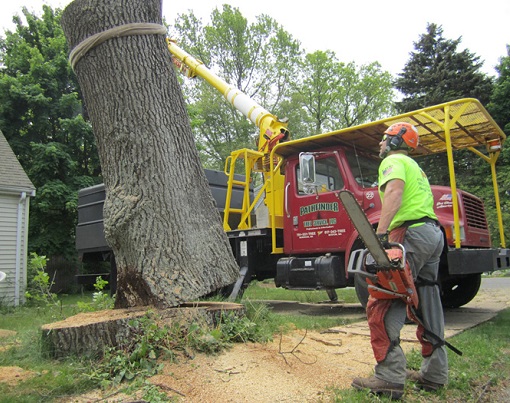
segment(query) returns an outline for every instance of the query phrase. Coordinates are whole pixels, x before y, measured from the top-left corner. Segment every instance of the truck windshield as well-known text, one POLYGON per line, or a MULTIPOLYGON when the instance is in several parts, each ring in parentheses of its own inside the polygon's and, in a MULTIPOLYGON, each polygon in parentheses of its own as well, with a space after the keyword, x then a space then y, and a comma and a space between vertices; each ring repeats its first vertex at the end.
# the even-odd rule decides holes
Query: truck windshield
POLYGON ((369 187, 374 187, 378 185, 378 168, 380 164, 379 160, 375 158, 366 156, 358 153, 354 150, 351 152, 345 152, 346 158, 352 173, 357 183, 364 188, 369 187))

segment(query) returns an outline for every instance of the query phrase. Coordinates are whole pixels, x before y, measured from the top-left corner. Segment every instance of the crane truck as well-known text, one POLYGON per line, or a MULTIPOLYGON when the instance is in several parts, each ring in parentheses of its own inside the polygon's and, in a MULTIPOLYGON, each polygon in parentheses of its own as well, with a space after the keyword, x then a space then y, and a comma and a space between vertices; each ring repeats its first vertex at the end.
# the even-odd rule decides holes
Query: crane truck
POLYGON ((360 302, 365 306, 368 296, 365 280, 348 274, 347 268, 351 253, 365 247, 338 199, 339 191, 348 190, 354 195, 372 225, 376 227, 380 216, 381 204, 377 188, 379 143, 383 132, 393 123, 404 121, 413 124, 419 131, 420 143, 414 157, 440 153, 447 153, 450 186, 432 186, 435 210, 445 239, 445 245, 441 258, 439 274, 442 302, 445 307, 459 307, 471 301, 479 290, 482 274, 510 267, 510 251, 506 250, 496 174, 496 162, 503 146, 506 136, 477 99, 466 98, 375 121, 322 134, 291 140, 286 119, 279 119, 240 91, 226 83, 203 64, 179 47, 174 41, 168 40, 167 44, 175 65, 189 77, 201 77, 223 94, 228 102, 259 128, 258 148, 234 150, 225 163, 226 187, 223 209, 223 225, 240 269, 239 280, 229 288, 230 297, 237 297, 253 279, 261 280, 273 278, 277 287, 298 290, 325 290, 332 301, 336 299, 336 289, 354 286, 360 302), (478 197, 457 188, 453 161, 454 150, 469 149, 489 164, 492 177, 500 240, 500 247, 493 247, 483 201, 478 197), (255 190, 252 185, 254 174, 263 177, 263 184, 255 190), (242 193, 236 204, 231 203, 234 192, 242 193), (237 217, 235 226, 231 225, 233 214, 237 217))
POLYGON ((440 278, 443 305, 456 308, 467 303, 478 293, 482 274, 509 267, 510 254, 505 244, 496 177, 496 162, 506 137, 481 104, 476 99, 463 99, 349 128, 290 141, 286 119, 279 119, 235 88, 229 85, 172 41, 167 40, 168 47, 176 62, 190 77, 199 76, 222 93, 227 100, 259 128, 258 150, 244 149, 233 151, 225 165, 228 183, 224 215, 224 227, 241 270, 240 282, 246 285, 252 279, 274 278, 276 285, 289 289, 325 289, 333 299, 336 289, 354 285, 362 304, 368 297, 364 282, 349 277, 346 269, 351 251, 362 248, 363 244, 338 200, 339 190, 350 190, 356 197, 372 224, 376 226, 380 215, 381 203, 377 188, 379 144, 382 133, 394 122, 406 121, 417 127, 420 135, 420 146, 416 153, 417 157, 437 153, 447 153, 451 186, 433 186, 435 207, 446 241, 441 261, 440 278), (489 163, 492 175, 501 247, 493 248, 483 200, 456 187, 453 150, 467 148, 489 163), (244 188, 246 193, 242 208, 232 209, 229 204, 229 196, 236 185, 244 188), (250 180, 257 171, 263 175, 263 185, 249 201, 250 180), (232 212, 242 214, 238 226, 232 229, 227 220, 232 212), (244 182, 237 182, 233 176, 238 165, 244 166, 244 182), (255 210, 256 222, 251 221, 255 210))

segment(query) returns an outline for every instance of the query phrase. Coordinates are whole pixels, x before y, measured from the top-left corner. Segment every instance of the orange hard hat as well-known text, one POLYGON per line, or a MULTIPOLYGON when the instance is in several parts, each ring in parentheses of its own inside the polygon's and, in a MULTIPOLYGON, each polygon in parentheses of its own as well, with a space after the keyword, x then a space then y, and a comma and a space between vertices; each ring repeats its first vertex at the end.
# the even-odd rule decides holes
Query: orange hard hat
POLYGON ((419 141, 419 137, 417 128, 413 125, 406 122, 399 122, 392 125, 383 133, 390 137, 388 142, 388 146, 391 150, 395 150, 404 148, 408 148, 414 150, 418 147, 419 141))

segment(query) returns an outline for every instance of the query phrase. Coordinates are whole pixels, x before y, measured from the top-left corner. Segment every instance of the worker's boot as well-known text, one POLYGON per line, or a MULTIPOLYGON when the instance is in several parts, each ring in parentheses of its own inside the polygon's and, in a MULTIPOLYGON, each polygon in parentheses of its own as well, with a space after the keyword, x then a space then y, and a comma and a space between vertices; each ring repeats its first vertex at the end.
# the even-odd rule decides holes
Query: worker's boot
POLYGON ((434 392, 444 387, 444 384, 437 383, 424 379, 420 372, 411 370, 406 370, 406 379, 411 380, 409 381, 415 382, 417 388, 429 392, 434 392))
POLYGON ((377 378, 373 376, 369 378, 355 378, 352 383, 351 386, 357 389, 369 389, 372 393, 377 394, 382 394, 387 396, 395 400, 399 400, 403 396, 404 392, 404 384, 400 384, 388 382, 377 378))

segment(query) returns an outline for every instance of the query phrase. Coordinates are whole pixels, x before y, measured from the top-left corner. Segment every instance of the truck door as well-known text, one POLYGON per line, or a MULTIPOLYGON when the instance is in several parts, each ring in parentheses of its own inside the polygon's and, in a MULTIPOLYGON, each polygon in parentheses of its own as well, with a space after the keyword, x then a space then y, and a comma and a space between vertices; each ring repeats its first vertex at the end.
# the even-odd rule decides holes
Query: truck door
POLYGON ((315 158, 316 185, 310 186, 300 183, 299 163, 297 159, 289 161, 286 171, 286 196, 284 218, 284 254, 311 254, 344 251, 348 235, 351 231, 351 224, 337 196, 338 191, 345 188, 345 173, 341 164, 338 152, 328 152, 326 153, 318 153, 315 158))

